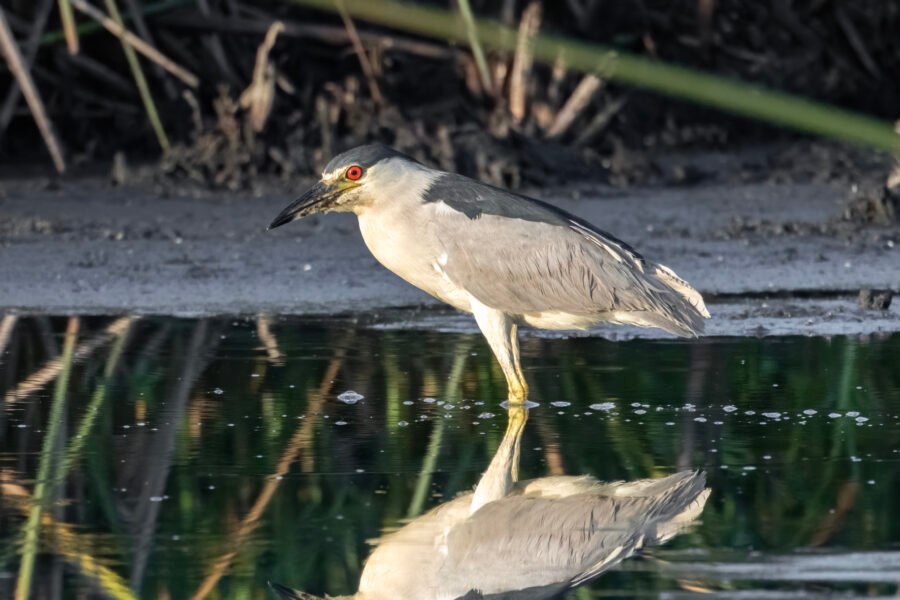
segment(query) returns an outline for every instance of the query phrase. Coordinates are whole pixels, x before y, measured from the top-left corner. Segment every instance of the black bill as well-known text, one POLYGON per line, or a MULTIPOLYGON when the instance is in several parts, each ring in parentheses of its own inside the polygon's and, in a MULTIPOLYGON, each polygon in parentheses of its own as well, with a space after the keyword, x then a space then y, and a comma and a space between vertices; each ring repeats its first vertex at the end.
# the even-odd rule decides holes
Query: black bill
POLYGON ((328 208, 341 192, 340 188, 319 181, 300 197, 287 206, 269 225, 268 229, 273 229, 308 215, 323 212, 328 208))

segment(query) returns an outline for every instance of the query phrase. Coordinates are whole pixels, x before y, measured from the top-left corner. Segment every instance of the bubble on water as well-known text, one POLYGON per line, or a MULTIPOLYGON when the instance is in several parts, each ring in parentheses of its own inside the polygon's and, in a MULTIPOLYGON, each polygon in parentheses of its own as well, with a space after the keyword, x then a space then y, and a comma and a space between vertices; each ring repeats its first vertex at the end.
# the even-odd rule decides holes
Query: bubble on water
POLYGON ((765 412, 761 415, 769 418, 774 419, 778 419, 782 416, 780 412, 765 412))
POLYGON ((743 413, 748 416, 752 416, 756 414, 756 411, 752 410, 747 410, 743 413))
POLYGON ((723 411, 727 413, 731 413, 737 411, 738 409, 736 406, 732 405, 726 405, 723 407, 723 411))
POLYGON ((565 401, 555 401, 550 403, 551 406, 559 408, 563 408, 566 407, 571 406, 571 402, 565 401))
POLYGON ((855 463, 862 462, 862 458, 860 457, 854 456, 850 456, 850 460, 855 463))
POLYGON ((699 416, 695 418, 694 421, 702 423, 706 422, 707 420, 705 417, 699 416))
POLYGON ((643 409, 637 409, 633 412, 637 415, 642 415, 646 414, 647 411, 643 409))
POLYGON ((151 496, 149 499, 150 502, 159 503, 157 502, 161 502, 165 499, 161 496, 151 496))
POLYGON ((818 413, 817 412, 815 409, 806 409, 802 411, 804 415, 812 416, 818 413))
POLYGON ((639 408, 641 405, 641 403, 637 402, 632 402, 630 406, 634 408, 639 408))
POLYGON ((410 400, 407 400, 403 402, 403 405, 409 406, 414 404, 414 402, 410 400))
POLYGON ((870 480, 867 481, 868 486, 869 485, 874 485, 876 483, 875 480, 870 479, 870 480))
POLYGON ((680 408, 688 412, 694 412, 696 409, 695 405, 691 403, 686 403, 685 405, 680 408))
POLYGON ((446 403, 442 405, 445 410, 450 410, 456 407, 454 405, 450 403, 446 403))
POLYGON ((217 387, 213 389, 212 393, 216 395, 222 395, 224 392, 221 388, 217 387))
POLYGON ((615 409, 615 403, 611 402, 604 402, 602 403, 596 403, 589 406, 590 409, 596 411, 609 411, 615 409))
POLYGON ((841 417, 842 415, 841 413, 833 412, 832 412, 828 414, 828 417, 833 419, 841 417))
POLYGON ((868 421, 869 420, 867 417, 861 416, 859 416, 854 420, 858 423, 864 423, 868 421))
POLYGON ((752 465, 745 465, 743 468, 744 471, 754 471, 758 468, 756 466, 752 465))
POLYGON ((476 417, 479 419, 489 419, 493 418, 496 414, 489 412, 482 412, 476 417))
POLYGON ((771 460, 772 458, 772 456, 768 454, 765 455, 764 454, 762 458, 765 460, 771 460))
POLYGON ((670 421, 665 423, 666 426, 674 426, 675 424, 675 422, 672 422, 670 421))
POLYGON ((857 411, 848 411, 846 414, 847 417, 855 417, 859 416, 860 413, 857 411))
POLYGON ((337 426, 343 426, 347 425, 347 422, 342 420, 339 420, 335 422, 336 427, 337 426))
POLYGON ((399 427, 406 427, 410 424, 406 421, 402 420, 397 423, 398 428, 399 427))
POLYGON ((346 404, 351 405, 355 404, 359 401, 365 397, 353 390, 348 390, 338 395, 337 399, 342 402, 346 404))
POLYGON ((436 399, 432 397, 424 397, 426 398, 422 398, 422 400, 424 403, 431 404, 436 402, 436 399))

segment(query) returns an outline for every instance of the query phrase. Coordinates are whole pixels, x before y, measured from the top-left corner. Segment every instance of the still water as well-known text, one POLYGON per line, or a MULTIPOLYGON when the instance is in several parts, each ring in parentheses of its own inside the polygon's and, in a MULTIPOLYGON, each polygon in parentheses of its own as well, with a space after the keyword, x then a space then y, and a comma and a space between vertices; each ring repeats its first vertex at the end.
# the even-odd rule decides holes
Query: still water
MULTIPOLYGON (((506 427, 505 382, 480 335, 386 330, 344 319, 5 318, 0 335, 0 598, 13 598, 20 575, 32 569, 31 598, 272 598, 265 584, 269 579, 321 595, 355 592, 370 541, 460 493, 471 490, 499 444, 506 427)), ((534 402, 521 446, 521 478, 590 474, 604 481, 659 477, 690 468, 706 469, 712 494, 697 524, 686 533, 571 593, 571 598, 648 597, 682 598, 712 592, 728 597, 896 596, 900 587, 900 335, 863 338, 746 338, 673 341, 524 338, 523 358, 534 402)))

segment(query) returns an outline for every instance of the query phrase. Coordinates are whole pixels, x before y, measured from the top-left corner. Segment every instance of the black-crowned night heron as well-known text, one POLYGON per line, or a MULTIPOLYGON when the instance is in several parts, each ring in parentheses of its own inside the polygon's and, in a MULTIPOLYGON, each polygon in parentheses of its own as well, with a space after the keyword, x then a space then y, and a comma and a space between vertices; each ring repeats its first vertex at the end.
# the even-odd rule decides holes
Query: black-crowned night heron
MULTIPOLYGON (((572 588, 587 582, 646 547, 663 543, 692 523, 701 514, 709 493, 703 472, 686 471, 660 479, 629 482, 601 483, 591 477, 555 476, 514 483, 511 474, 517 462, 516 453, 528 410, 521 406, 510 409, 510 424, 497 451, 473 493, 465 494, 437 507, 382 539, 366 561, 355 600, 414 600, 500 598, 507 599, 555 598, 572 588)), ((318 597, 273 584, 273 589, 283 598, 293 600, 314 600, 318 597)))
POLYGON ((458 175, 432 169, 384 145, 363 145, 335 157, 326 166, 319 182, 275 217, 270 229, 311 214, 330 211, 355 212, 366 245, 379 262, 408 282, 460 310, 472 313, 498 360, 507 381, 511 403, 525 401, 527 386, 520 367, 517 326, 524 323, 542 329, 585 329, 602 321, 659 328, 679 336, 695 336, 703 330, 703 319, 709 317, 702 296, 668 267, 648 262, 628 245, 581 219, 551 205, 458 175))

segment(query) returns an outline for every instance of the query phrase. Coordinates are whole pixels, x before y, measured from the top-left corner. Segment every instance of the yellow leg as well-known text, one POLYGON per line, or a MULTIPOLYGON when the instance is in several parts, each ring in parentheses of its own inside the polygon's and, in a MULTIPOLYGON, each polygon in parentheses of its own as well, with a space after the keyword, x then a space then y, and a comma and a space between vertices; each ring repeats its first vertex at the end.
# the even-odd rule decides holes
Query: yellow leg
POLYGON ((513 320, 503 312, 492 309, 479 303, 473 299, 472 304, 473 314, 479 327, 489 344, 504 374, 508 388, 508 400, 510 405, 524 404, 528 396, 528 387, 521 369, 517 336, 517 326, 513 320))

